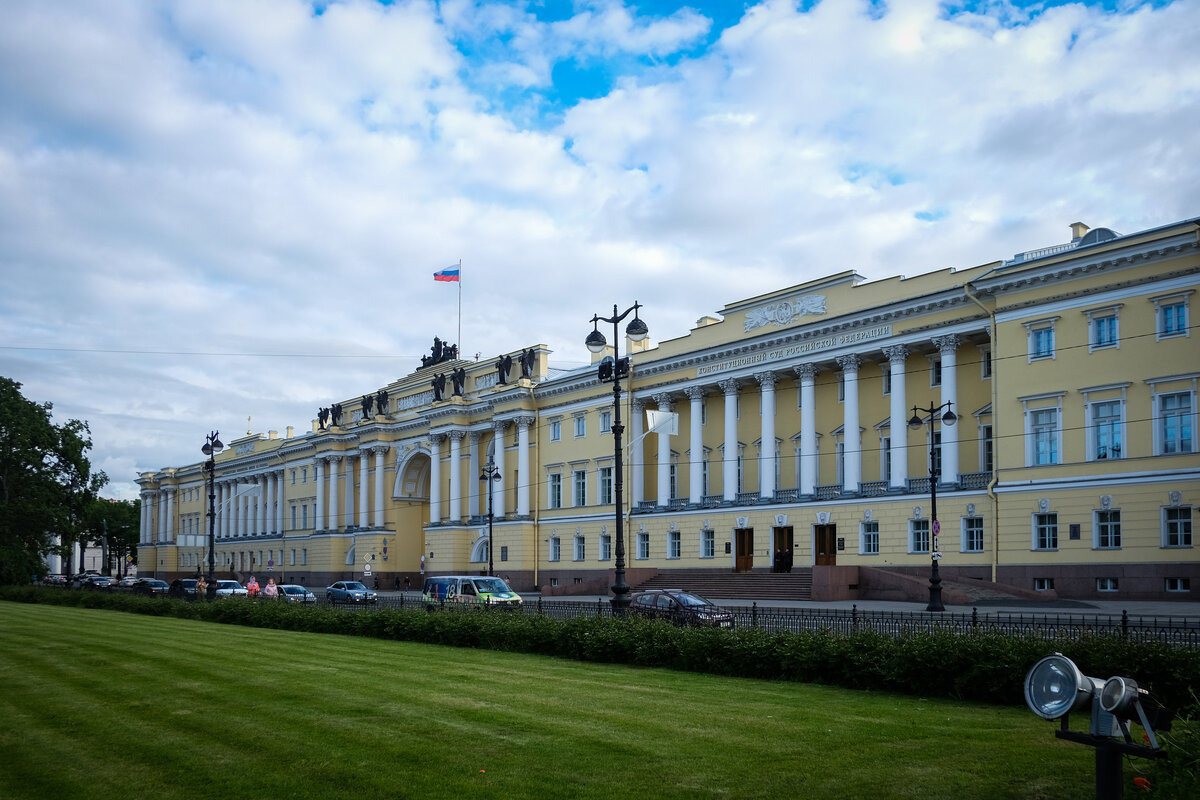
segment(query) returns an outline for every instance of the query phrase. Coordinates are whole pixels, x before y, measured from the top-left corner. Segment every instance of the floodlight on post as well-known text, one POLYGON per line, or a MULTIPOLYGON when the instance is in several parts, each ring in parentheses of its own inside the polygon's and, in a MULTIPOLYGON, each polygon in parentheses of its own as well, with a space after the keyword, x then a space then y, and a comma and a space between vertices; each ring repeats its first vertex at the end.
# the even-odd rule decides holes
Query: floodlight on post
POLYGON ((218 432, 214 430, 206 436, 205 444, 201 448, 203 453, 208 457, 203 466, 207 482, 208 498, 208 546, 207 569, 207 581, 211 582, 214 578, 215 564, 215 523, 216 519, 215 492, 215 455, 226 447, 219 439, 218 432))
POLYGON ((626 583, 623 500, 622 435, 624 429, 620 415, 621 378, 629 376, 629 356, 620 357, 618 324, 632 313, 633 318, 626 327, 625 335, 629 341, 640 342, 646 339, 649 332, 646 323, 640 319, 637 312, 642 306, 636 302, 629 308, 618 314, 618 306, 614 305, 612 317, 592 316, 594 330, 586 337, 585 344, 590 352, 600 354, 608 347, 606 337, 598 328, 598 322, 612 323, 614 359, 610 362, 607 357, 601 361, 598 368, 598 377, 600 382, 613 382, 613 419, 610 427, 614 441, 614 462, 615 466, 614 495, 616 545, 614 568, 613 596, 611 603, 614 616, 624 616, 628 608, 630 587, 626 583))
POLYGON ((938 413, 945 409, 940 418, 943 427, 952 427, 957 421, 957 416, 952 412, 950 402, 927 408, 913 407, 914 413, 907 426, 913 430, 919 430, 927 423, 929 427, 930 452, 929 461, 929 476, 931 499, 930 543, 931 565, 927 611, 940 612, 945 610, 942 600, 942 591, 939 564, 941 556, 938 546, 938 537, 940 533, 940 525, 937 514, 936 497, 937 485, 940 478, 940 464, 937 458, 933 430, 933 422, 938 413), (926 418, 922 421, 921 414, 925 414, 926 418))
POLYGON ((488 577, 492 576, 494 562, 493 557, 494 547, 493 524, 494 520, 493 501, 493 484, 501 480, 501 473, 490 457, 488 463, 481 469, 480 481, 486 483, 487 489, 488 544, 488 577))

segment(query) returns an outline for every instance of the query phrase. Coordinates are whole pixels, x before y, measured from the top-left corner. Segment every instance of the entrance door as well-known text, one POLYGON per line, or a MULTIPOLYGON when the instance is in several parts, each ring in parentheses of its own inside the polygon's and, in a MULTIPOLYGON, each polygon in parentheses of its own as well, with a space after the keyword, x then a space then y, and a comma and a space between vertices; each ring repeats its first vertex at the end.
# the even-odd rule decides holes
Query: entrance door
POLYGON ((753 566, 753 528, 735 529, 735 572, 750 572, 753 566))
POLYGON ((773 527, 773 551, 772 572, 790 572, 794 559, 793 542, 793 526, 773 527))
POLYGON ((819 566, 834 566, 836 562, 836 525, 815 525, 814 529, 815 539, 815 564, 819 566))

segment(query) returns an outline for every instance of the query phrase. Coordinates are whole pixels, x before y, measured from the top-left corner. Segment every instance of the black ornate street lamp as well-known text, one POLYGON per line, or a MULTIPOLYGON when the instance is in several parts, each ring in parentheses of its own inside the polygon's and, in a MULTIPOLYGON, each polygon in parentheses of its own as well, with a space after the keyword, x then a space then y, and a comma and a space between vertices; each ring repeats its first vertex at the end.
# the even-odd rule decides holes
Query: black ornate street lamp
POLYGON ((929 465, 931 504, 930 543, 931 563, 931 575, 929 585, 929 601, 926 611, 940 612, 945 610, 941 595, 942 591, 939 564, 941 554, 938 548, 938 536, 940 532, 940 525, 937 514, 936 501, 937 485, 940 479, 940 459, 936 458, 936 449, 934 445, 933 426, 935 417, 945 408, 945 413, 940 416, 943 427, 952 427, 957 421, 957 417, 952 411, 950 401, 935 407, 923 408, 913 407, 914 414, 907 424, 911 430, 919 430, 927 423, 929 427, 930 452, 929 465), (925 414, 926 418, 922 421, 921 414, 925 414))
POLYGON ((489 458, 488 463, 481 469, 480 481, 486 483, 487 489, 488 547, 488 577, 492 576, 494 563, 493 553, 494 549, 493 523, 494 519, 493 504, 493 484, 501 480, 501 475, 493 460, 489 458))
POLYGON ((218 439, 218 431, 214 431, 206 437, 206 441, 202 448, 202 453, 208 456, 203 468, 206 476, 209 502, 208 517, 208 558, 207 581, 211 583, 214 577, 215 563, 215 523, 216 519, 215 494, 215 455, 224 449, 224 444, 218 439))
POLYGON ((635 342, 643 341, 648 335, 648 327, 637 317, 637 310, 641 307, 637 302, 620 314, 615 304, 612 317, 593 316, 594 331, 586 337, 585 344, 592 353, 603 353, 607 346, 606 337, 597 329, 600 321, 613 324, 614 338, 613 348, 615 358, 606 356, 599 364, 598 375, 600 382, 613 382, 613 419, 611 427, 614 441, 614 459, 615 477, 614 496, 616 543, 615 572, 611 604, 614 616, 624 616, 628 608, 630 588, 626 582, 625 573, 625 548, 623 524, 623 496, 622 436, 623 430, 620 413, 621 386, 620 379, 629 375, 630 367, 630 356, 620 357, 618 324, 633 312, 634 318, 625 329, 628 339, 635 342))

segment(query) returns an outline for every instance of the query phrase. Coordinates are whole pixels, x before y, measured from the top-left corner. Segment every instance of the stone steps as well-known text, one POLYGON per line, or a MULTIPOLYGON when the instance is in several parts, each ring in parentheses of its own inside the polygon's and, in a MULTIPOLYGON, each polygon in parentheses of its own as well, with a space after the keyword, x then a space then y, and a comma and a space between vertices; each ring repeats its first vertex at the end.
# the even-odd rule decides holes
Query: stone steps
POLYGON ((812 568, 793 568, 792 573, 776 573, 765 571, 756 571, 745 573, 736 573, 730 570, 694 569, 662 570, 652 578, 635 587, 634 591, 653 589, 676 588, 714 599, 758 599, 811 601, 812 577, 812 568))

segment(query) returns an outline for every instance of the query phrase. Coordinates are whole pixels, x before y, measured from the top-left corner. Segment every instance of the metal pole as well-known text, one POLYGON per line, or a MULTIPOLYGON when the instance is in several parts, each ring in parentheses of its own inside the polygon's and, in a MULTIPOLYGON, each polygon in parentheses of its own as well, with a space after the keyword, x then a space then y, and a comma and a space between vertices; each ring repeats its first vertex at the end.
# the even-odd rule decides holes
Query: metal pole
MULTIPOLYGON (((626 582, 625 545, 623 518, 623 484, 622 439, 624 427, 621 421, 620 408, 621 385, 618 370, 614 364, 614 381, 613 396, 614 416, 611 428, 614 440, 614 452, 615 484, 614 488, 616 548, 612 607, 615 616, 625 616, 630 602, 629 594, 630 588, 626 582)), ((613 307, 614 352, 618 362, 620 357, 617 306, 613 307)))

